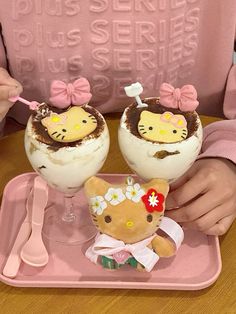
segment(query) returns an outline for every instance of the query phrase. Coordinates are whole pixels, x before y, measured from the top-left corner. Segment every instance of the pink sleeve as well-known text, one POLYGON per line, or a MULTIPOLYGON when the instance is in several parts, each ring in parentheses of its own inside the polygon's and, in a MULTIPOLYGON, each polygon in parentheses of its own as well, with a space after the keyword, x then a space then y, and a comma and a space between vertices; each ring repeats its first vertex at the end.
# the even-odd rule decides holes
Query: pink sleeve
MULTIPOLYGON (((2 67, 6 68, 6 58, 5 51, 3 43, 2 35, 2 31, 1 24, 0 25, 0 67, 2 67)), ((3 119, 0 123, 0 138, 3 134, 3 131, 5 123, 5 119, 3 119)))
POLYGON ((233 120, 226 120, 213 123, 208 126, 204 128, 204 136, 202 148, 202 152, 199 156, 198 159, 206 157, 221 157, 226 158, 236 163, 236 120, 232 119, 233 120))
POLYGON ((221 157, 226 158, 236 163, 236 63, 230 70, 227 82, 223 107, 225 116, 228 120, 219 121, 211 124, 204 128, 204 136, 201 155, 200 153, 199 158, 210 157, 221 157))
POLYGON ((6 68, 6 57, 3 43, 2 32, 1 23, 0 25, 0 67, 2 67, 6 68))

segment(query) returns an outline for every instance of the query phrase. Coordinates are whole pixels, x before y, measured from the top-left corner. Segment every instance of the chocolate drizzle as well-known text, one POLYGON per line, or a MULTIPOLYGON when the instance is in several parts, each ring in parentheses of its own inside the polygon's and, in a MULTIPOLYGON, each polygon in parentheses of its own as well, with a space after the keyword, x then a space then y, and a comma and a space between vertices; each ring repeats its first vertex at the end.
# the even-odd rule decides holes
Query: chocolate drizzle
POLYGON ((155 113, 161 114, 167 111, 171 112, 174 114, 180 114, 184 116, 187 122, 187 126, 188 132, 187 138, 191 137, 196 131, 198 127, 197 116, 198 115, 194 112, 183 112, 177 109, 168 108, 161 105, 158 97, 151 97, 153 98, 148 98, 142 99, 142 102, 148 104, 148 107, 144 107, 138 108, 136 103, 131 104, 127 109, 126 112, 126 120, 125 122, 128 129, 132 134, 139 138, 142 138, 139 133, 137 128, 140 117, 141 112, 145 110, 150 112, 155 113))
POLYGON ((169 156, 179 154, 181 153, 177 150, 173 152, 171 152, 164 150, 162 150, 157 152, 152 156, 155 158, 159 159, 163 159, 169 156))
MULTIPOLYGON (((52 139, 48 134, 47 129, 42 125, 41 121, 45 116, 45 114, 40 115, 40 112, 34 112, 32 116, 32 127, 38 141, 43 143, 49 146, 48 148, 53 151, 56 151, 63 147, 75 147, 82 144, 82 142, 86 141, 87 140, 97 138, 100 136, 104 129, 105 124, 103 119, 94 108, 87 105, 83 105, 82 108, 87 112, 91 114, 96 118, 97 122, 97 127, 94 132, 93 132, 84 138, 80 140, 73 142, 67 143, 57 142, 52 139)), ((45 113, 48 107, 49 110, 47 114, 49 116, 50 112, 54 112, 59 114, 64 112, 68 110, 70 108, 62 109, 57 108, 44 104, 44 107, 42 107, 45 113)))

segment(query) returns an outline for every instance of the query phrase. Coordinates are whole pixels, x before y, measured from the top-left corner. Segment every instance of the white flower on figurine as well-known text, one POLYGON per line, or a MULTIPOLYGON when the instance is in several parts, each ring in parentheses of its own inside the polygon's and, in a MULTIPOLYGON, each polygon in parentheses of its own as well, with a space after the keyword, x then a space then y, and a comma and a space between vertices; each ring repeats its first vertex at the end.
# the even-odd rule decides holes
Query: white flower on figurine
POLYGON ((104 210, 107 206, 107 204, 103 197, 101 196, 97 196, 92 198, 91 197, 90 202, 91 206, 94 213, 98 215, 102 215, 102 214, 104 210))
POLYGON ((135 185, 128 185, 126 188, 126 192, 125 194, 127 198, 136 203, 138 203, 141 199, 141 198, 145 193, 145 192, 138 183, 133 184, 135 185))
POLYGON ((158 205, 159 201, 157 195, 153 195, 155 194, 153 192, 152 195, 149 196, 148 201, 150 206, 154 207, 158 205))
POLYGON ((124 201, 126 197, 125 196, 121 188, 109 188, 106 194, 105 195, 105 199, 110 202, 111 205, 117 205, 124 201))

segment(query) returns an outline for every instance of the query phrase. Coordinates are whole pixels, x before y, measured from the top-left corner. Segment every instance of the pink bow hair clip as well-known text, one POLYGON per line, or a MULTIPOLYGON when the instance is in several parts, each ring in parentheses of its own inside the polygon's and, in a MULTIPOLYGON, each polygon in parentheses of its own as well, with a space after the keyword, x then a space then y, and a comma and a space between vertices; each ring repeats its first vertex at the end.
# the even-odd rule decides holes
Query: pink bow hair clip
POLYGON ((90 85, 87 79, 82 77, 71 83, 67 84, 62 81, 56 80, 52 82, 51 87, 51 91, 50 89, 51 96, 49 99, 52 104, 57 107, 62 109, 65 108, 69 107, 71 104, 76 105, 82 105, 86 103, 91 99, 92 95, 90 92, 90 85))
POLYGON ((177 128, 183 128, 187 126, 187 122, 184 116, 178 115, 180 116, 176 116, 171 112, 166 111, 166 112, 163 113, 160 118, 163 122, 170 123, 176 127, 177 128))
POLYGON ((197 92, 193 85, 185 85, 181 88, 176 88, 176 89, 171 85, 167 83, 163 83, 160 88, 160 101, 162 105, 168 108, 172 108, 179 109, 184 112, 190 111, 194 111, 200 103, 197 100, 197 92))

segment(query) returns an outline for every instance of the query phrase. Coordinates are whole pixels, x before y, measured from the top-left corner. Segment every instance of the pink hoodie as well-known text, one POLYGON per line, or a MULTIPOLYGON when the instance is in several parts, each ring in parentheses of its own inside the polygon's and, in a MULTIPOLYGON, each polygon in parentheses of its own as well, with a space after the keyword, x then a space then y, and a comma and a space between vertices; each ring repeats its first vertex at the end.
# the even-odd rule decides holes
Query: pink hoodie
MULTIPOLYGON (((24 97, 30 100, 49 101, 49 87, 52 80, 59 79, 68 82, 80 76, 86 77, 91 83, 93 96, 91 104, 102 112, 122 111, 130 101, 124 94, 123 86, 139 80, 144 86, 144 96, 158 95, 160 84, 165 81, 176 87, 180 87, 185 84, 192 84, 196 87, 200 104, 198 112, 203 114, 223 116, 232 120, 214 123, 205 129, 205 140, 203 146, 203 156, 220 156, 228 158, 236 162, 236 120, 236 88, 236 66, 233 66, 233 53, 236 25, 236 0, 83 0, 0 0, 0 21, 2 29, 2 43, 0 38, 0 65, 8 68, 12 76, 21 82, 24 87, 24 97)), ((10 114, 22 122, 26 122, 29 113, 24 105, 16 103, 10 114)))

